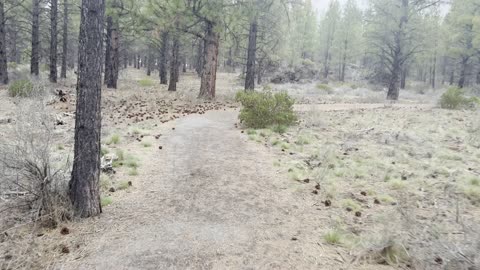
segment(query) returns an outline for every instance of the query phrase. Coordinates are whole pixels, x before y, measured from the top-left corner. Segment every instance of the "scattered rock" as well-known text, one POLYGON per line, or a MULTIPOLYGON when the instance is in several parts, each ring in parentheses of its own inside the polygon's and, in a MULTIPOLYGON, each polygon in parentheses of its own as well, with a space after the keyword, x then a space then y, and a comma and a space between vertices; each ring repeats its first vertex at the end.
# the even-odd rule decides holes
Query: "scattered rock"
POLYGON ((316 189, 319 190, 320 190, 321 187, 319 183, 318 182, 315 186, 316 189))
POLYGON ((362 215, 363 214, 359 211, 356 211, 355 214, 356 217, 361 217, 362 215))
POLYGON ((310 181, 311 180, 307 178, 302 181, 305 183, 309 183, 310 181))
POLYGON ((61 253, 66 254, 70 253, 70 250, 66 245, 62 244, 61 247, 61 253))
POLYGON ((297 241, 299 239, 296 237, 292 237, 291 240, 293 241, 297 241))
POLYGON ((365 191, 361 191, 360 194, 364 196, 367 196, 367 193, 365 191))
POLYGON ((380 204, 380 202, 376 197, 374 200, 374 204, 380 204))
POLYGON ((354 210, 350 207, 346 207, 346 211, 349 212, 350 212, 354 210))
POLYGON ((63 227, 60 231, 60 234, 64 235, 68 235, 70 232, 70 231, 67 227, 63 227))
POLYGON ((109 190, 109 192, 113 192, 112 193, 116 191, 114 187, 111 187, 109 190))
POLYGON ((313 190, 312 193, 316 195, 318 195, 318 190, 313 190))
POLYGON ((128 181, 128 186, 132 186, 132 182, 130 181, 128 181))
POLYGON ((438 264, 443 264, 443 259, 440 257, 436 257, 434 261, 438 264))
POLYGON ((328 200, 328 199, 324 201, 325 206, 328 207, 332 205, 330 204, 332 204, 330 200, 328 200))
POLYGON ((163 146, 160 146, 158 147, 160 151, 161 150, 163 149, 163 146))

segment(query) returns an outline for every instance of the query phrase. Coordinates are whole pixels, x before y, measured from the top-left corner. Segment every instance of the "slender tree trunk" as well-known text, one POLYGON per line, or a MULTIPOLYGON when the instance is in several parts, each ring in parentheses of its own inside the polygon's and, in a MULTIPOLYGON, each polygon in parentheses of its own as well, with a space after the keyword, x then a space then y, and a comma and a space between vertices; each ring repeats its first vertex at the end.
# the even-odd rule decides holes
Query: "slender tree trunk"
POLYGON ((251 24, 250 23, 249 37, 249 41, 248 45, 246 70, 245 85, 245 90, 252 90, 252 92, 255 88, 255 64, 256 60, 257 40, 257 21, 255 18, 251 24))
POLYGON ((40 35, 39 28, 40 24, 39 20, 40 12, 40 0, 33 0, 32 5, 32 20, 31 43, 31 56, 30 71, 32 75, 38 76, 39 74, 40 49, 40 35))
POLYGON ((346 63, 347 57, 348 41, 346 38, 344 41, 344 51, 343 58, 342 62, 341 71, 340 81, 344 82, 345 80, 346 63))
POLYGON ((458 85, 459 88, 463 88, 465 86, 466 80, 467 72, 469 57, 464 56, 462 59, 461 66, 460 75, 458 85))
POLYGON ((437 56, 437 52, 435 48, 433 59, 432 67, 431 84, 432 89, 435 89, 436 87, 436 74, 437 56))
POLYGON ((50 69, 49 78, 50 82, 56 83, 57 81, 57 30, 58 0, 50 0, 50 23, 50 54, 49 71, 50 69))
POLYGON ((139 54, 137 57, 137 69, 140 69, 141 67, 141 57, 139 54))
POLYGON ((9 80, 8 78, 7 61, 6 40, 5 18, 4 5, 4 1, 0 0, 0 84, 8 84, 9 80))
POLYGON ((196 71, 198 76, 201 76, 203 67, 203 61, 204 47, 204 42, 205 41, 201 40, 198 42, 197 49, 195 64, 195 71, 196 71))
POLYGON ((106 19, 106 31, 105 52, 105 58, 104 65, 105 63, 104 72, 104 84, 108 84, 107 83, 111 77, 110 72, 111 74, 111 58, 112 60, 111 53, 111 47, 112 49, 111 43, 112 35, 113 21, 111 16, 107 16, 106 19))
POLYGON ((151 50, 151 48, 149 45, 147 55, 148 55, 147 60, 147 76, 151 76, 151 71, 153 62, 151 50))
POLYGON ((455 73, 453 68, 452 68, 450 73, 449 84, 449 85, 453 85, 454 83, 455 73))
POLYGON ((406 87, 406 80, 408 73, 408 69, 406 65, 404 63, 404 65, 401 72, 400 89, 405 89, 406 87))
POLYGON ((159 71, 160 83, 163 84, 167 84, 167 53, 168 51, 169 33, 166 31, 162 33, 161 40, 160 56, 159 63, 159 71))
POLYGON ((263 61, 261 58, 258 62, 257 80, 257 84, 260 85, 261 85, 263 81, 263 77, 262 76, 264 71, 263 68, 263 61))
POLYGON ((168 91, 176 91, 176 85, 178 81, 179 74, 179 45, 180 47, 178 36, 175 32, 173 38, 172 51, 170 61, 170 79, 168 87, 168 91))
POLYGON ((63 5, 64 3, 64 7, 63 28, 63 35, 62 40, 63 38, 62 45, 62 60, 61 73, 60 77, 62 78, 66 78, 67 68, 67 58, 68 52, 67 54, 68 48, 68 0, 64 0, 63 5))
POLYGON ((118 75, 120 62, 119 55, 119 37, 116 23, 114 23, 112 17, 108 16, 106 21, 107 23, 107 35, 105 55, 105 77, 104 81, 108 88, 112 88, 116 89, 117 85, 118 75))
POLYGON ((69 193, 72 203, 75 215, 79 217, 88 217, 100 214, 102 211, 100 200, 99 183, 100 173, 101 119, 101 88, 102 84, 101 75, 102 64, 100 55, 103 55, 104 5, 104 0, 82 0, 80 29, 79 40, 79 58, 77 86, 77 93, 74 154, 72 176, 69 186, 69 193))
POLYGON ((204 50, 203 65, 201 79, 201 83, 199 97, 201 98, 212 99, 215 97, 216 81, 216 76, 218 59, 219 45, 219 34, 215 32, 214 26, 215 26, 213 22, 207 21, 205 34, 204 41, 204 50))

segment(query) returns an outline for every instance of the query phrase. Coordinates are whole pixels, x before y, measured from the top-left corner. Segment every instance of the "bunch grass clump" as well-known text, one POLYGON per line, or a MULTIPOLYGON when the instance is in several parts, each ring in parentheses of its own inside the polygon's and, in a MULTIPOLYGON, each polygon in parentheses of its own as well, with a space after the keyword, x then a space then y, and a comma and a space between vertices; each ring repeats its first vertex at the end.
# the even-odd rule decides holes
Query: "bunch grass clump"
POLYGON ((15 81, 9 86, 8 92, 9 96, 14 97, 27 97, 32 95, 33 91, 33 85, 31 81, 26 79, 23 79, 15 81))
POLYGON ((240 112, 239 119, 246 127, 258 129, 281 125, 289 126, 293 124, 297 121, 297 117, 293 110, 294 101, 288 94, 283 92, 274 94, 270 92, 246 92, 242 91, 237 93, 236 100, 241 103, 243 107, 240 112))

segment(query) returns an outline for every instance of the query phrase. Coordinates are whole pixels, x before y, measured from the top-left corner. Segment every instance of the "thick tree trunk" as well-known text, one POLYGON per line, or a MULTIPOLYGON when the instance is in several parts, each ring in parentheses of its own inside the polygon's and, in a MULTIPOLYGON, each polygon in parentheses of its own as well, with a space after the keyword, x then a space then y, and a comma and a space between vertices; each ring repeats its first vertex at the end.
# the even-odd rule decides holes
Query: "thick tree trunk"
POLYGON ((40 0, 33 0, 32 7, 32 20, 31 43, 31 54, 30 73, 33 75, 38 76, 39 74, 40 48, 40 35, 39 28, 40 24, 39 20, 40 12, 40 0))
POLYGON ((465 86, 466 80, 467 72, 469 57, 465 57, 465 55, 462 59, 461 66, 460 75, 458 83, 458 87, 461 88, 462 88, 465 86))
POLYGON ((176 91, 176 85, 178 81, 179 73, 179 46, 180 48, 179 40, 177 34, 174 34, 172 47, 172 51, 170 61, 170 79, 168 87, 168 91, 176 91))
POLYGON ((56 83, 57 81, 57 30, 58 0, 51 0, 50 3, 50 52, 49 71, 50 69, 49 78, 50 82, 56 83))
POLYGON ((4 1, 0 0, 0 84, 8 84, 9 79, 8 78, 7 61, 6 40, 5 18, 4 5, 4 1))
POLYGON ((249 39, 247 55, 246 73, 245 82, 245 90, 252 90, 252 92, 255 88, 255 64, 256 60, 257 40, 257 21, 255 18, 252 23, 250 25, 249 35, 249 39))
POLYGON ((167 84, 167 61, 168 61, 167 57, 168 47, 169 37, 169 33, 166 31, 162 33, 161 40, 160 55, 159 64, 159 71, 160 83, 163 84, 167 84))
POLYGON ((204 42, 203 66, 202 70, 200 91, 199 96, 201 98, 212 99, 215 97, 216 81, 217 64, 218 60, 219 44, 219 34, 215 32, 214 27, 215 26, 213 22, 207 21, 204 42))
POLYGON ((101 88, 102 84, 101 75, 102 64, 100 55, 103 55, 104 5, 104 0, 82 0, 80 29, 79 40, 79 60, 77 87, 76 119, 75 124, 75 140, 72 176, 69 186, 69 193, 72 203, 75 216, 82 217, 88 217, 97 215, 102 212, 100 200, 99 183, 100 173, 101 119, 101 88))
POLYGON ((63 38, 62 45, 62 60, 61 73, 60 77, 62 78, 66 78, 67 69, 68 41, 68 0, 64 0, 63 5, 64 3, 63 26, 63 33, 62 40, 63 38))
POLYGON ((387 97, 388 100, 398 100, 399 96, 399 77, 401 74, 401 69, 400 64, 397 59, 394 59, 394 61, 391 72, 389 81, 387 97))

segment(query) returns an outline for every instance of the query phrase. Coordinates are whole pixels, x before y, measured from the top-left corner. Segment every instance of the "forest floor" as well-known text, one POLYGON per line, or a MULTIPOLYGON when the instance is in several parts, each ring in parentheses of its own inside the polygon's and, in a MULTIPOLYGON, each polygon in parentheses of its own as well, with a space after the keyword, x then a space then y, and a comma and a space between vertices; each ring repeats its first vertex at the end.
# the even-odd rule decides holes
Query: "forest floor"
MULTIPOLYGON (((98 218, 64 224, 55 229, 31 232, 29 225, 4 230, 23 221, 12 214, 3 217, 1 230, 7 232, 0 237, 0 266, 4 268, 58 269, 401 269, 409 267, 419 269, 462 269, 478 262, 477 253, 480 192, 479 113, 474 111, 449 111, 435 108, 439 92, 423 93, 407 90, 398 104, 380 103, 383 92, 339 84, 327 92, 318 89, 315 84, 270 86, 273 91, 288 90, 298 101, 295 108, 301 121, 281 135, 268 130, 243 130, 238 125, 238 110, 232 96, 240 87, 236 77, 219 73, 217 102, 196 101, 198 80, 192 73, 181 78, 178 93, 168 93, 165 86, 159 86, 155 77, 149 79, 134 69, 121 77, 119 90, 105 90, 103 104, 103 152, 123 159, 115 164, 115 175, 101 174, 103 214, 98 218)), ((56 126, 56 155, 71 155, 73 140, 74 80, 57 86, 69 94, 67 103, 55 101, 48 107, 64 124, 56 126)), ((16 103, 0 90, 0 119, 15 119, 16 103)), ((4 129, 12 123, 2 120, 4 129)))

